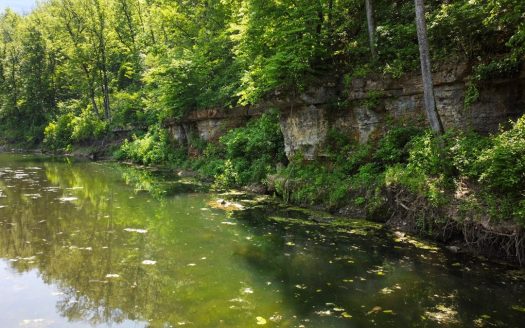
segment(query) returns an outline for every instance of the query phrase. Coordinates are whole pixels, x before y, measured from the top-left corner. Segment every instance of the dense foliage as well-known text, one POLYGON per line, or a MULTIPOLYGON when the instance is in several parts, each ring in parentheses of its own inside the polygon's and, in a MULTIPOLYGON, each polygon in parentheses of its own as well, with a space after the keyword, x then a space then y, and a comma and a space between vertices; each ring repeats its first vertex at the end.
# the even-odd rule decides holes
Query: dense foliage
MULTIPOLYGON (((518 120, 511 129, 490 137, 451 131, 440 137, 413 127, 394 127, 378 142, 360 146, 335 130, 329 131, 328 158, 305 163, 300 153, 287 164, 277 113, 271 112, 243 127, 229 131, 218 142, 207 144, 197 137, 187 141, 192 151, 174 146, 163 126, 167 119, 176 120, 194 110, 208 108, 230 108, 257 103, 275 94, 293 95, 309 86, 325 83, 342 87, 353 79, 371 74, 387 74, 398 77, 419 67, 413 0, 374 1, 376 55, 371 56, 364 1, 356 0, 47 0, 26 16, 7 10, 0 15, 0 142, 34 145, 41 143, 52 151, 70 151, 72 147, 106 139, 114 131, 130 131, 133 137, 125 141, 115 156, 146 165, 160 164, 191 168, 214 180, 216 186, 223 188, 263 182, 287 199, 298 203, 323 204, 336 208, 351 201, 372 211, 382 206, 382 193, 388 186, 397 185, 424 196, 431 204, 445 204, 464 181, 476 184, 476 206, 488 208, 493 218, 508 219, 524 224, 525 210, 525 118, 518 120)), ((485 80, 518 75, 525 53, 525 0, 426 0, 427 25, 433 62, 467 61, 472 67, 464 101, 467 108, 479 98, 478 84, 485 80)), ((374 109, 382 93, 378 91, 369 94, 365 107, 374 109)), ((345 105, 345 95, 341 93, 337 103, 345 105)))
MULTIPOLYGON (((374 1, 377 57, 370 56, 363 1, 353 0, 271 0, 45 0, 29 15, 20 15, 8 10, 0 15, 0 137, 9 142, 32 144, 45 140, 51 149, 62 148, 113 129, 130 129, 155 125, 166 118, 177 118, 194 109, 214 107, 226 108, 243 104, 252 104, 276 90, 294 92, 329 76, 337 83, 374 72, 399 76, 418 67, 418 54, 414 21, 414 4, 412 0, 374 1), (96 121, 92 126, 74 127, 67 124, 86 124, 89 117, 96 121)), ((427 1, 429 33, 432 57, 438 61, 453 58, 470 61, 475 68, 466 106, 476 99, 476 81, 495 76, 514 73, 525 52, 525 3, 520 0, 470 0, 440 1, 427 1)))
POLYGON ((421 195, 433 206, 449 205, 458 192, 468 192, 471 196, 454 200, 464 202, 463 206, 478 207, 481 212, 489 213, 489 217, 493 220, 513 221, 525 226, 525 115, 513 124, 510 129, 499 134, 487 137, 474 133, 451 131, 442 136, 437 136, 430 132, 406 127, 393 128, 376 144, 360 145, 342 144, 334 151, 331 162, 302 162, 300 156, 281 172, 276 180, 277 191, 294 202, 311 205, 324 205, 337 208, 353 202, 364 207, 372 214, 385 200, 380 191, 394 185, 399 186, 417 195, 421 195), (471 187, 465 190, 465 183, 471 187))
POLYGON ((174 166, 181 168, 190 168, 197 171, 205 178, 212 178, 216 187, 221 188, 239 187, 253 183, 260 183, 269 175, 275 173, 278 162, 283 165, 287 162, 284 150, 284 140, 279 126, 278 113, 274 111, 270 111, 259 118, 251 121, 244 127, 230 130, 216 143, 207 143, 197 138, 190 140, 191 146, 199 152, 197 157, 189 155, 183 147, 171 144, 166 132, 157 127, 142 136, 135 136, 131 142, 126 140, 116 155, 117 159, 128 160, 142 164, 150 164, 174 166))

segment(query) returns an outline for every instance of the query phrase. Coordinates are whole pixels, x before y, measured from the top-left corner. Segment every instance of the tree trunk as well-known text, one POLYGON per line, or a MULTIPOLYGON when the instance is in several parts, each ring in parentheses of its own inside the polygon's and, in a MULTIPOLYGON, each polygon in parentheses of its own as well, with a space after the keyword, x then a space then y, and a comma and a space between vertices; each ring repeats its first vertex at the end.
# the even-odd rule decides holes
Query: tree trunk
POLYGON ((98 117, 100 116, 98 106, 96 100, 95 83, 93 75, 90 72, 88 68, 85 64, 81 64, 83 70, 86 75, 86 79, 88 80, 89 95, 92 105, 94 114, 98 117))
POLYGON ((365 0, 366 14, 367 18, 368 30, 370 47, 371 55, 374 60, 377 56, 375 45, 375 30, 376 30, 373 13, 373 5, 372 0, 365 0))
POLYGON ((421 67, 424 95, 425 108, 429 122, 434 133, 438 134, 442 134, 444 130, 438 113, 436 107, 433 84, 432 80, 430 58, 427 34, 425 17, 424 0, 415 0, 416 21, 418 41, 419 45, 421 67))

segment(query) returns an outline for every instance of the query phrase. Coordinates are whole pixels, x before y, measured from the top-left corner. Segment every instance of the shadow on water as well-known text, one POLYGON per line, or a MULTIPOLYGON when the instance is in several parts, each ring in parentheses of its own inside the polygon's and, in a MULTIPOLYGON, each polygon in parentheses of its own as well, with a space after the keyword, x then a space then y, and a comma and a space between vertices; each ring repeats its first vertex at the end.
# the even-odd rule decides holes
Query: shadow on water
POLYGON ((166 172, 153 172, 107 163, 74 162, 22 156, 0 155, 0 286, 5 297, 0 302, 0 312, 9 314, 3 320, 9 326, 17 326, 29 320, 43 320, 57 326, 165 327, 183 325, 198 327, 251 327, 260 322, 272 327, 392 327, 408 326, 431 327, 519 327, 524 319, 525 292, 521 273, 474 259, 460 259, 437 248, 405 237, 394 236, 377 224, 358 220, 335 219, 323 213, 316 213, 272 203, 256 203, 241 211, 225 212, 207 205, 222 196, 202 193, 203 187, 192 180, 173 178, 166 172), (38 318, 30 318, 34 311, 38 308, 38 318))
POLYGON ((355 327, 370 326, 390 327, 409 326, 440 327, 488 326, 519 327, 524 316, 515 304, 523 304, 523 272, 513 276, 516 272, 504 267, 470 258, 466 259, 442 251, 436 246, 409 239, 407 244, 397 239, 389 232, 373 223, 359 220, 338 220, 324 223, 308 211, 266 207, 237 212, 235 216, 256 236, 269 236, 266 243, 246 244, 238 250, 237 254, 258 272, 262 272, 271 280, 279 282, 286 303, 293 305, 298 316, 304 317, 315 326, 355 327))

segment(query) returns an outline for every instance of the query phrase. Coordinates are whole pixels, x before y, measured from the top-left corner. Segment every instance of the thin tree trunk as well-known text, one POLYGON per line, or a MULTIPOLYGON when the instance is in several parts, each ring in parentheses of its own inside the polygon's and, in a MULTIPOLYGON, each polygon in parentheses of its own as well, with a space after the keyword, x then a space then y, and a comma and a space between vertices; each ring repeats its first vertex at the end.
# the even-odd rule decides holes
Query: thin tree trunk
POLYGON ((95 27, 94 33, 98 39, 98 44, 99 62, 99 67, 102 78, 103 106, 104 108, 104 115, 105 119, 109 121, 111 119, 110 100, 109 82, 107 60, 107 54, 106 25, 106 17, 100 4, 98 1, 94 1, 94 5, 98 21, 96 23, 99 25, 95 27))
POLYGON ((98 117, 99 117, 99 110, 96 101, 96 96, 94 83, 94 79, 88 68, 86 64, 81 64, 82 69, 84 72, 88 81, 89 87, 89 95, 92 105, 94 114, 98 117))
POLYGON ((426 113, 432 129, 435 134, 442 134, 444 130, 438 113, 436 107, 433 84, 432 79, 430 59, 429 49, 425 17, 424 0, 415 0, 416 22, 420 56, 422 77, 424 93, 424 98, 426 113))
POLYGON ((372 0, 365 0, 366 14, 367 18, 368 30, 370 47, 371 55, 374 60, 377 56, 375 44, 375 31, 376 29, 374 20, 373 9, 373 5, 372 0))

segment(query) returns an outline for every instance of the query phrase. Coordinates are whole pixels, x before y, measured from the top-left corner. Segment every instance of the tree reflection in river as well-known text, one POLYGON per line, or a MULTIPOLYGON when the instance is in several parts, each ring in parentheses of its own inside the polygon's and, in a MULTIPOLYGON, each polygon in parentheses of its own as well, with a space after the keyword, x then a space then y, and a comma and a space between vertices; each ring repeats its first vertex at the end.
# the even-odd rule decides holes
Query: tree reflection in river
MULTIPOLYGON (((417 322, 422 326, 471 326, 479 322, 496 326, 517 327, 523 318, 522 312, 510 310, 513 305, 524 303, 523 282, 503 278, 494 266, 488 275, 481 264, 464 262, 457 268, 457 258, 449 258, 439 251, 417 248, 394 242, 378 225, 358 221, 322 223, 330 219, 303 220, 314 215, 298 210, 268 206, 228 213, 206 206, 212 195, 193 193, 195 187, 187 181, 167 180, 166 176, 109 164, 83 163, 68 164, 62 161, 38 161, 0 155, 0 258, 11 260, 10 267, 18 273, 37 271, 44 283, 58 287, 59 298, 45 298, 41 302, 55 302, 57 312, 72 322, 99 325, 140 325, 158 327, 187 323, 197 327, 246 327, 255 325, 259 316, 278 327, 295 327, 404 326, 417 322)), ((25 307, 14 292, 12 302, 20 308, 25 307)))

